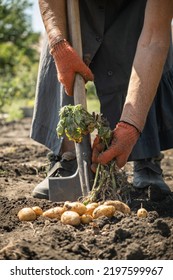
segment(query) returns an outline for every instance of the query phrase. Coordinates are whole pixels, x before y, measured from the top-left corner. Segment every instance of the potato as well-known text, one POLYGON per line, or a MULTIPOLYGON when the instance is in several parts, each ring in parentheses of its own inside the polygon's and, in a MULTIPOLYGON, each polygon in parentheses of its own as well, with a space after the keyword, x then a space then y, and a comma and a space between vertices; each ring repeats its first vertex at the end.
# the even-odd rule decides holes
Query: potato
POLYGON ((148 211, 144 208, 140 208, 139 210, 138 208, 137 215, 139 218, 146 218, 148 215, 148 211))
POLYGON ((37 216, 39 216, 43 214, 43 210, 38 206, 34 206, 33 208, 32 206, 32 210, 34 210, 34 212, 35 212, 37 216))
POLYGON ((33 209, 29 207, 24 207, 26 208, 23 208, 19 211, 17 215, 20 221, 34 221, 36 218, 36 214, 33 209))
POLYGON ((114 215, 115 211, 115 207, 111 205, 101 205, 96 208, 94 210, 92 215, 94 219, 95 219, 102 216, 111 217, 114 215))
POLYGON ((83 203, 77 202, 72 202, 66 201, 68 202, 65 202, 63 207, 65 210, 66 211, 73 211, 77 213, 81 216, 82 215, 86 212, 87 208, 86 207, 83 203))
POLYGON ((89 224, 93 219, 91 215, 84 213, 86 214, 84 214, 79 218, 81 218, 81 222, 84 224, 89 224))
POLYGON ((98 203, 91 203, 87 205, 86 206, 86 210, 85 214, 93 215, 92 214, 93 212, 96 207, 98 207, 98 203))
POLYGON ((76 226, 80 224, 80 217, 78 213, 73 211, 65 211, 61 216, 61 221, 64 225, 65 224, 76 226))
POLYGON ((55 218, 60 219, 62 214, 63 214, 65 210, 64 209, 64 208, 59 206, 57 207, 56 207, 49 209, 44 212, 43 211, 43 216, 46 217, 51 218, 49 219, 53 219, 55 218))
POLYGON ((109 201, 105 201, 104 204, 105 205, 110 205, 114 206, 116 210, 121 212, 125 214, 130 214, 131 212, 131 211, 128 205, 120 201, 116 200, 107 200, 109 201))

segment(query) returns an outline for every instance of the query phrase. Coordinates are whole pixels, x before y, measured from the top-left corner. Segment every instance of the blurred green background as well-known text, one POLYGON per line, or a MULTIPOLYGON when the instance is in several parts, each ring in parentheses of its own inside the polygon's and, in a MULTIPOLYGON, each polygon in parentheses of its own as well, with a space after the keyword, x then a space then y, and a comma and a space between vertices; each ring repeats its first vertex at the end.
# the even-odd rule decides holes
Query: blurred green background
MULTIPOLYGON (((38 68, 42 39, 43 34, 41 30, 35 31, 33 27, 33 23, 36 17, 40 18, 38 7, 37 6, 37 11, 33 12, 33 4, 35 5, 34 1, 26 0, 0 0, 0 116, 6 116, 6 121, 16 120, 24 117, 23 107, 29 107, 33 108, 34 104, 35 92, 38 68)), ((99 112, 99 103, 93 83, 89 82, 86 86, 87 90, 87 102, 89 112, 95 111, 99 112)))

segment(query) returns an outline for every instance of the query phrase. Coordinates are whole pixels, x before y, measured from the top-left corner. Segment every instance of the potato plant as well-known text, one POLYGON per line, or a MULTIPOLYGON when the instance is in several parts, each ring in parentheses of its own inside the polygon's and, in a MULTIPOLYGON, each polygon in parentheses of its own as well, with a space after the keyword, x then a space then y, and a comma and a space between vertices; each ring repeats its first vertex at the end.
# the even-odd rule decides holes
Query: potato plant
MULTIPOLYGON (((105 149, 108 148, 112 139, 112 132, 106 119, 104 119, 102 115, 93 113, 91 114, 84 109, 81 104, 75 105, 76 106, 70 105, 64 106, 60 111, 60 120, 57 126, 57 135, 60 137, 65 134, 69 140, 72 140, 77 143, 81 143, 84 136, 91 133, 96 130, 99 138, 105 147, 105 149)), ((96 171, 95 178, 91 191, 87 197, 83 198, 86 204, 92 202, 104 201, 107 199, 114 199, 121 200, 125 202, 130 201, 130 185, 127 180, 125 173, 117 168, 115 160, 113 160, 106 165, 98 164, 96 171)))

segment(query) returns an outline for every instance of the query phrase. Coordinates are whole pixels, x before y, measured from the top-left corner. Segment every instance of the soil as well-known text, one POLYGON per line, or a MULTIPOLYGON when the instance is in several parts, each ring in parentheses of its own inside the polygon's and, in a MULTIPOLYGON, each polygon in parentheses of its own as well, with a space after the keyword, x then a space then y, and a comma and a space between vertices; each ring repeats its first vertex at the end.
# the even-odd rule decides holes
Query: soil
MULTIPOLYGON (((165 197, 151 197, 148 192, 139 193, 132 189, 131 194, 132 201, 129 205, 131 209, 131 214, 127 215, 120 213, 111 218, 100 218, 96 220, 88 225, 80 225, 76 227, 68 225, 63 225, 59 220, 40 217, 32 222, 23 222, 19 221, 17 214, 20 209, 26 206, 39 206, 44 210, 60 204, 57 202, 53 202, 46 200, 33 199, 31 193, 35 186, 45 178, 46 174, 46 168, 48 163, 46 157, 48 151, 45 147, 30 139, 29 135, 31 124, 31 118, 26 118, 20 121, 8 123, 1 121, 0 158, 0 250, 0 259, 25 259, 40 260, 45 259, 68 260, 90 260, 95 259, 116 260, 132 260, 136 259, 145 260, 173 259, 173 194, 165 197), (148 217, 139 219, 136 214, 141 205, 147 209, 149 213, 148 217)), ((164 172, 164 179, 173 192, 173 175, 172 171, 173 161, 173 150, 164 152, 164 158, 162 162, 162 168, 164 172)), ((132 166, 129 162, 125 168, 128 174, 128 179, 130 183, 133 177, 132 170, 132 166)))

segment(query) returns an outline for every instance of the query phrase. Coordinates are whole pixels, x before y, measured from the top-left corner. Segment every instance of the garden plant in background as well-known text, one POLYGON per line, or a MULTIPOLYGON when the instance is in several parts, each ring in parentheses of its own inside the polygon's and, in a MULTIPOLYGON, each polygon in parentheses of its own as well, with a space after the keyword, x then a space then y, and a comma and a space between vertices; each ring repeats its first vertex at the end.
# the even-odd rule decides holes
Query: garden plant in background
POLYGON ((39 58, 38 46, 40 35, 40 33, 37 33, 32 30, 31 19, 27 11, 32 7, 30 0, 23 0, 19 1, 15 0, 1 0, 0 3, 0 72, 0 112, 4 112, 6 110, 5 105, 10 105, 17 100, 24 99, 30 100, 34 98, 37 75, 38 62, 39 58))

